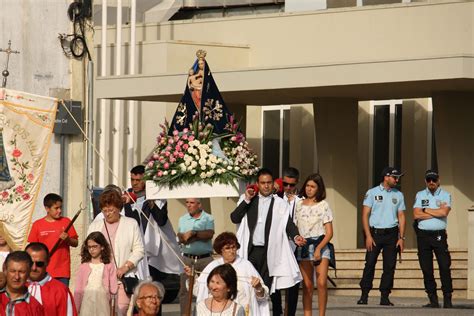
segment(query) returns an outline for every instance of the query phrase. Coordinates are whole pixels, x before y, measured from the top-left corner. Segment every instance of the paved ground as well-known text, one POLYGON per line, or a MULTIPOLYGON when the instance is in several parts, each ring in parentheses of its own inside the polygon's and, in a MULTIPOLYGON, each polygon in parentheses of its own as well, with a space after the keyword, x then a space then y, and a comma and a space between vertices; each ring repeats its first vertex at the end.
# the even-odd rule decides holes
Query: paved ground
MULTIPOLYGON (((378 305, 379 301, 378 297, 369 298, 369 305, 361 306, 356 304, 358 297, 342 296, 330 296, 326 315, 331 316, 343 316, 388 315, 418 316, 423 315, 429 316, 434 315, 474 315, 474 300, 453 300, 454 309, 433 309, 421 308, 420 306, 427 303, 427 299, 421 298, 401 298, 395 297, 390 300, 396 305, 392 307, 383 307, 378 305)), ((167 304, 163 306, 163 316, 175 316, 179 315, 179 304, 167 304)), ((300 300, 298 307, 297 316, 303 315, 302 304, 300 300)), ((313 315, 317 315, 318 312, 316 307, 313 303, 313 315)))

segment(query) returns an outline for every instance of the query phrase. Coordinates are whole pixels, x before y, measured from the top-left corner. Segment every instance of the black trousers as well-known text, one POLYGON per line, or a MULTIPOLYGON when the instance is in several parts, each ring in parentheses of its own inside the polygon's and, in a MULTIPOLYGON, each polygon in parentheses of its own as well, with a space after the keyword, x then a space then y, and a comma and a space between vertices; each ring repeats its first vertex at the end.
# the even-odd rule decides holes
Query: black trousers
POLYGON ((418 230, 417 236, 418 250, 418 257, 421 269, 422 269, 425 289, 428 294, 436 294, 437 285, 434 277, 433 268, 433 251, 435 255, 438 263, 442 287, 442 291, 444 295, 453 293, 450 265, 451 267, 451 257, 448 248, 446 231, 434 231, 418 230))
MULTIPOLYGON (((267 262, 267 252, 265 247, 261 246, 252 246, 252 247, 248 255, 248 259, 259 273, 263 280, 265 285, 270 289, 274 278, 270 277, 267 262)), ((280 291, 278 290, 270 296, 272 303, 272 312, 273 316, 279 316, 283 313, 282 308, 282 304, 280 291)))
POLYGON ((372 232, 372 236, 376 245, 373 247, 372 251, 366 251, 365 264, 362 278, 360 282, 360 286, 363 292, 369 292, 373 287, 373 280, 375 271, 375 267, 380 253, 382 250, 383 258, 383 272, 379 288, 382 295, 389 295, 393 286, 394 275, 396 266, 396 259, 397 253, 396 244, 398 240, 398 229, 396 228, 383 233, 372 232))

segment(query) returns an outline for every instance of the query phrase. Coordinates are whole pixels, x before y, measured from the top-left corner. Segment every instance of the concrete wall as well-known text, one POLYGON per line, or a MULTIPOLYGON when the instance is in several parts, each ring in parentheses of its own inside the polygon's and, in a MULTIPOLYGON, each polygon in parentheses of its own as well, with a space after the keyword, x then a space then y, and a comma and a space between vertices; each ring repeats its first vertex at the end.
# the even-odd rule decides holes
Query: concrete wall
MULTIPOLYGON (((12 49, 20 51, 20 54, 12 54, 9 63, 10 75, 8 79, 7 88, 50 97, 50 89, 70 89, 70 61, 64 56, 57 37, 59 33, 69 32, 70 22, 65 14, 69 3, 60 0, 46 1, 26 1, 0 0, 0 48, 7 48, 8 40, 12 40, 12 49)), ((50 192, 60 192, 59 183, 60 171, 59 167, 60 161, 60 154, 59 137, 53 137, 49 152, 45 173, 35 213, 34 219, 44 216, 42 201, 43 196, 50 192)), ((4 69, 6 58, 6 53, 0 53, 0 73, 4 69)))
POLYGON ((358 104, 356 100, 330 98, 332 99, 319 99, 314 102, 314 116, 316 132, 316 138, 319 166, 319 172, 325 181, 327 200, 333 212, 334 218, 334 234, 333 241, 336 248, 347 249, 356 248, 357 220, 357 181, 359 174, 357 168, 357 144, 358 104))
POLYGON ((468 214, 467 210, 472 207, 474 199, 474 188, 472 181, 474 174, 474 170, 471 165, 474 160, 474 134, 472 131, 472 122, 474 118, 474 94, 446 93, 434 94, 433 100, 434 122, 440 179, 441 184, 444 189, 451 193, 453 198, 451 211, 448 218, 448 233, 450 246, 466 248, 468 245, 468 214))
MULTIPOLYGON (((395 5, 383 5, 337 9, 298 13, 285 13, 246 17, 219 18, 193 21, 187 20, 137 26, 137 41, 191 41, 199 43, 216 43, 228 45, 241 45, 250 47, 249 67, 283 67, 292 65, 354 63, 387 60, 405 60, 430 57, 470 55, 472 50, 472 39, 470 31, 472 27, 472 3, 454 0, 434 3, 427 2, 395 5), (433 21, 443 21, 443 23, 433 23, 433 21)), ((115 28, 108 27, 107 41, 112 44, 115 40, 115 28)), ((128 41, 129 27, 124 27, 123 31, 124 41, 128 41)), ((96 43, 100 43, 100 27, 95 36, 96 43)))

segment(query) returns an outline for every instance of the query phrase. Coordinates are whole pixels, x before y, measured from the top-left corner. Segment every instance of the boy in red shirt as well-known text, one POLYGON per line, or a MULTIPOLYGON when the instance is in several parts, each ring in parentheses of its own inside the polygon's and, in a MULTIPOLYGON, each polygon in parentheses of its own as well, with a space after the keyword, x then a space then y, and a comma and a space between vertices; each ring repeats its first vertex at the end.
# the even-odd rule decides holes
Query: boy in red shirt
POLYGON ((45 217, 34 222, 28 238, 28 242, 40 242, 46 245, 50 252, 58 240, 62 240, 54 253, 50 255, 50 260, 46 271, 54 278, 69 286, 70 274, 70 247, 78 247, 78 235, 73 225, 66 234, 65 230, 71 221, 69 218, 62 216, 62 199, 58 194, 50 193, 45 196, 43 204, 47 213, 45 217))

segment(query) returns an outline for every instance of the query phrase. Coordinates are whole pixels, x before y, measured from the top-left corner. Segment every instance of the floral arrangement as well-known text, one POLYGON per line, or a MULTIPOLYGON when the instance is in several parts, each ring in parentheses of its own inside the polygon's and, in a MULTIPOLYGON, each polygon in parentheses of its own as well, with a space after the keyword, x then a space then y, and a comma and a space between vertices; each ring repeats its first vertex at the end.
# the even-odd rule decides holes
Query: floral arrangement
POLYGON ((18 175, 19 184, 15 185, 13 188, 1 191, 0 194, 0 207, 8 204, 12 204, 16 202, 25 201, 31 199, 30 191, 32 190, 33 182, 35 178, 33 174, 28 170, 32 168, 31 167, 29 161, 23 161, 22 157, 23 153, 17 148, 17 144, 16 135, 15 135, 14 139, 10 141, 10 145, 14 146, 12 153, 12 157, 10 161, 12 165, 12 171, 16 172, 18 175))
POLYGON ((169 186, 170 189, 177 186, 202 182, 207 184, 218 183, 235 185, 234 179, 240 179, 246 182, 253 181, 259 169, 257 162, 257 156, 250 149, 244 136, 239 130, 239 124, 234 120, 233 116, 229 116, 225 129, 225 134, 217 135, 213 133, 213 128, 211 124, 203 125, 196 115, 188 128, 184 128, 182 131, 174 130, 171 135, 167 135, 169 128, 168 122, 160 125, 163 130, 157 138, 157 144, 146 163, 145 180, 153 180, 158 186, 169 186))

